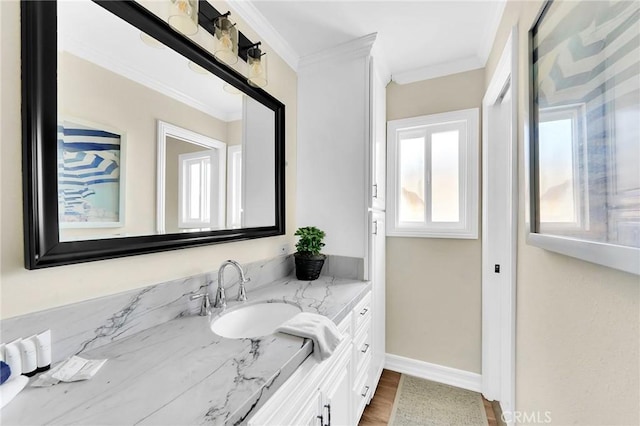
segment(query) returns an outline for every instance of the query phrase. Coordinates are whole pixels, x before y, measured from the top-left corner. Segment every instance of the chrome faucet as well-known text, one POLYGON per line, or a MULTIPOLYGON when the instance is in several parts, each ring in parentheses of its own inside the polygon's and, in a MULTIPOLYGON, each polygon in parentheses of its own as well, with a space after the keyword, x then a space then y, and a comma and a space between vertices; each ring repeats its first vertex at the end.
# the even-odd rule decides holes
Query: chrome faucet
POLYGON ((239 263, 233 260, 226 260, 221 265, 218 272, 218 285, 214 304, 214 308, 226 308, 226 297, 223 280, 224 278, 224 270, 227 266, 231 265, 235 267, 240 275, 240 279, 237 300, 240 301, 246 301, 247 299, 245 285, 251 279, 246 278, 243 270, 239 263))

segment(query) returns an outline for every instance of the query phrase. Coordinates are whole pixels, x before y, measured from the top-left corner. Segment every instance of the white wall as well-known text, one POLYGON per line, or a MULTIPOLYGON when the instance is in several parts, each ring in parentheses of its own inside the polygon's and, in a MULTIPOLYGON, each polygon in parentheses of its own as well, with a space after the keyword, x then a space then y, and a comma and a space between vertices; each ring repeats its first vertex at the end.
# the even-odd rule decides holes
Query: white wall
MULTIPOLYGON (((387 237, 386 279, 387 285, 387 353, 476 373, 481 373, 481 240, 387 237)), ((481 106, 484 89, 484 70, 482 69, 404 85, 392 83, 387 87, 387 120, 399 119, 477 107, 481 106)))
MULTIPOLYGON (((286 105, 286 157, 288 164, 286 172, 286 191, 287 235, 283 236, 195 248, 30 271, 24 270, 23 251, 22 197, 21 165, 20 16, 19 2, 11 0, 0 1, 0 49, 2 56, 0 63, 0 204, 0 293, 0 318, 5 318, 141 287, 160 282, 216 269, 223 260, 231 258, 246 262, 277 256, 279 247, 286 243, 293 247, 295 224, 296 127, 297 74, 266 45, 270 58, 268 63, 270 80, 266 90, 286 105)), ((236 15, 239 29, 251 39, 261 38, 236 15)), ((225 3, 217 2, 216 7, 227 10, 225 3)))
POLYGON ((516 409, 528 413, 550 411, 553 424, 606 425, 640 425, 640 277, 543 250, 526 244, 524 220, 524 134, 528 105, 527 33, 542 5, 541 1, 524 1, 508 0, 486 68, 486 86, 490 81, 512 26, 517 23, 519 28, 518 146, 519 152, 519 224, 517 281, 516 409))

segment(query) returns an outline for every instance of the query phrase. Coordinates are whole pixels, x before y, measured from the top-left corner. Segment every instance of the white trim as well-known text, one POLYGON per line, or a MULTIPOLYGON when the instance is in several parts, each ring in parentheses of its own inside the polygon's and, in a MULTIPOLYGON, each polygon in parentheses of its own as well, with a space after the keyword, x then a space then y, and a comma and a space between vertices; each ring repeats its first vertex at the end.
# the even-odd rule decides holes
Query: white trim
POLYGON ((398 84, 406 84, 415 82, 473 70, 483 68, 486 61, 477 56, 471 56, 448 62, 436 64, 424 67, 395 73, 392 74, 391 79, 398 84))
POLYGON ((218 163, 219 174, 218 179, 219 188, 218 195, 218 225, 219 229, 224 229, 226 222, 226 166, 227 152, 226 143, 220 141, 157 119, 157 190, 156 227, 158 234, 166 234, 165 215, 166 202, 165 198, 166 176, 165 172, 166 152, 166 137, 168 136, 198 145, 208 148, 219 150, 218 163))
POLYGON ((640 249, 636 248, 564 237, 560 236, 540 234, 528 232, 526 241, 530 245, 597 264, 631 273, 636 275, 640 275, 640 249))
POLYGON ((325 62, 331 65, 333 61, 339 60, 342 58, 354 58, 366 56, 371 54, 372 48, 377 36, 377 33, 372 33, 332 47, 310 55, 301 58, 299 62, 299 69, 321 62, 325 62))
POLYGON ((269 22, 251 1, 243 0, 229 0, 228 4, 247 24, 250 28, 256 32, 261 40, 268 45, 295 71, 297 71, 300 57, 291 46, 269 22))
POLYGON ((480 374, 417 360, 387 353, 385 363, 386 369, 413 376, 477 392, 481 392, 482 386, 482 378, 480 374))
MULTIPOLYGON (((236 195, 230 186, 232 182, 235 183, 235 176, 238 165, 242 171, 242 145, 232 145, 227 147, 227 203, 227 221, 226 226, 230 229, 234 229, 233 222, 232 224, 234 209, 234 201, 236 201, 236 195)), ((242 173, 241 171, 239 178, 240 197, 237 200, 237 207, 239 208, 240 214, 239 224, 235 227, 237 228, 241 227, 242 223, 242 173)))
POLYGON ((507 170, 510 194, 507 198, 507 227, 509 246, 504 248, 495 256, 503 260, 501 272, 508 277, 507 285, 496 288, 495 284, 489 282, 490 267, 483 259, 482 274, 482 391, 487 399, 500 401, 504 412, 515 410, 515 371, 516 303, 518 204, 517 138, 518 130, 518 77, 517 68, 518 52, 517 48, 518 30, 514 25, 507 41, 498 64, 483 99, 483 157, 482 161, 483 203, 482 225, 483 231, 482 252, 485 259, 489 250, 487 232, 489 222, 487 193, 489 192, 488 183, 489 128, 490 108, 498 102, 508 88, 511 94, 511 109, 510 113, 511 125, 507 170), (507 405, 510 400, 511 406, 507 405))

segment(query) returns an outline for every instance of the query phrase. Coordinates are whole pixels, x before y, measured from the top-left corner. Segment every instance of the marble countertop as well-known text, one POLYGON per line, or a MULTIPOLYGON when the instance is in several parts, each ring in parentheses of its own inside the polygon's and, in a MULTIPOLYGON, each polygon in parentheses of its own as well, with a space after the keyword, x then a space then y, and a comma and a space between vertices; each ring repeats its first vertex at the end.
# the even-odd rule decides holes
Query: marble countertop
MULTIPOLYGON (((97 359, 108 358, 107 362, 94 378, 85 382, 63 383, 47 388, 28 387, 0 411, 0 424, 5 425, 68 424, 98 425, 151 424, 155 425, 242 424, 284 383, 312 351, 312 342, 278 333, 255 339, 225 339, 210 331, 208 317, 193 316, 176 319, 81 354, 85 358, 97 359)), ((322 276, 317 281, 307 282, 289 278, 281 279, 248 293, 249 301, 282 300, 298 304, 304 311, 320 313, 339 323, 371 287, 368 282, 322 276)), ((228 302, 230 308, 238 302, 228 302)))

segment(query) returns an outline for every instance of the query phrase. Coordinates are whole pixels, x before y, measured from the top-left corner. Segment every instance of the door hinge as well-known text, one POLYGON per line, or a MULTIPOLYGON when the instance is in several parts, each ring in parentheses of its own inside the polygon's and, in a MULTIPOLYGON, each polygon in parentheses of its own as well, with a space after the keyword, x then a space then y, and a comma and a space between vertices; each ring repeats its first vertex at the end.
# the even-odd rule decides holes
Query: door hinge
POLYGON ((375 199, 376 198, 378 197, 378 186, 377 184, 373 184, 373 188, 372 195, 375 199))
POLYGON ((372 233, 373 235, 377 235, 378 231, 378 221, 373 221, 372 226, 372 233))

